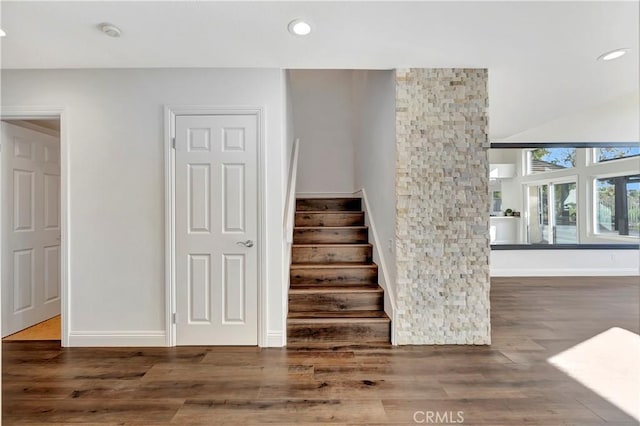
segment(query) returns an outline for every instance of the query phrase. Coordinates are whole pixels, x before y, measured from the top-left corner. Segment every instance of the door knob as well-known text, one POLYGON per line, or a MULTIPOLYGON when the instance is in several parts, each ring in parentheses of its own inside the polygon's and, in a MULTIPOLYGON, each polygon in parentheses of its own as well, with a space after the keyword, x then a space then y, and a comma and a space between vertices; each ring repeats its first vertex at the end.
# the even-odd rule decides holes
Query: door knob
POLYGON ((253 247, 254 243, 252 240, 248 240, 246 241, 240 241, 235 244, 240 245, 242 245, 246 247, 253 247))

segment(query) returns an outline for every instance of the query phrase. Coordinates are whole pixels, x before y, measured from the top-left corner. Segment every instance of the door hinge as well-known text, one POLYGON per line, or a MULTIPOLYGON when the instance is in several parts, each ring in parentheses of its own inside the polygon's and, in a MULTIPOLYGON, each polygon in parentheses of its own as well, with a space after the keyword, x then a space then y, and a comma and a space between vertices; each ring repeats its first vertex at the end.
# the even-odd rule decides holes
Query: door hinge
POLYGON ((176 147, 176 140, 174 136, 172 139, 172 148, 175 149, 176 147))
POLYGON ((172 316, 172 322, 173 324, 177 324, 177 313, 173 313, 172 316))

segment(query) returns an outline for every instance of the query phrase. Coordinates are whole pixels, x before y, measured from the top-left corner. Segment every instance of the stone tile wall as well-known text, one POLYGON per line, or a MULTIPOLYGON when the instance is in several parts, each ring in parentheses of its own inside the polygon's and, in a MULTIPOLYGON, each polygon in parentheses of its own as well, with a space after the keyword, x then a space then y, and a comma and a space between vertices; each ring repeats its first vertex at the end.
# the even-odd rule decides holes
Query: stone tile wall
POLYGON ((396 98, 397 170, 396 174, 397 216, 396 234, 397 254, 397 292, 396 339, 398 344, 490 344, 489 262, 488 167, 487 69, 398 69, 396 73, 396 98))

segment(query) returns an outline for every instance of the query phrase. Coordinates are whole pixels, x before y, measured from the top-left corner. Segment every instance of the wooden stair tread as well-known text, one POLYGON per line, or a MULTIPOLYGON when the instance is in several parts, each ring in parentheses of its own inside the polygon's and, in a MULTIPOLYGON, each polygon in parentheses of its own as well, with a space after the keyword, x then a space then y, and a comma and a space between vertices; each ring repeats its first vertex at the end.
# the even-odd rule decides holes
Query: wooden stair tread
POLYGON ((384 311, 328 311, 326 312, 289 312, 288 320, 288 324, 322 323, 339 323, 368 322, 380 323, 390 321, 388 317, 384 311))
POLYGON ((294 230, 338 230, 343 229, 356 230, 361 230, 368 229, 368 226, 364 225, 355 225, 353 226, 298 226, 294 227, 294 230))
POLYGON ((290 270, 289 309, 287 323, 288 345, 300 348, 311 347, 352 347, 362 345, 389 345, 391 321, 384 312, 384 290, 378 284, 378 265, 372 262, 373 246, 369 241, 369 228, 366 224, 366 214, 363 210, 361 198, 341 197, 326 198, 297 197, 290 270))
POLYGON ((350 287, 348 288, 360 286, 367 285, 371 286, 378 285, 377 283, 364 283, 361 281, 340 281, 339 284, 333 284, 330 282, 309 282, 291 283, 290 289, 299 288, 311 287, 316 288, 322 288, 334 286, 338 285, 339 286, 350 287))
POLYGON ((317 211, 321 210, 334 211, 338 210, 343 211, 362 211, 362 200, 359 198, 347 197, 341 198, 296 198, 296 212, 307 211, 317 211))
POLYGON ((352 350, 375 349, 389 349, 394 347, 390 342, 367 341, 354 343, 354 340, 347 340, 343 341, 339 340, 331 341, 296 341, 295 339, 287 342, 287 349, 300 353, 307 351, 324 351, 333 353, 338 350, 352 350))
POLYGON ((384 291, 379 285, 355 285, 346 287, 339 285, 329 285, 323 286, 313 285, 305 286, 298 285, 290 289, 290 294, 319 293, 372 293, 370 292, 381 293, 384 291))
POLYGON ((321 215, 328 214, 362 214, 363 212, 364 211, 346 210, 299 210, 295 212, 298 214, 304 215, 309 214, 317 214, 321 215))
POLYGON ((321 200, 325 201, 344 200, 361 200, 361 198, 359 197, 319 197, 307 196, 301 195, 303 196, 296 196, 296 200, 321 200))
POLYGON ((373 246, 369 243, 343 243, 345 244, 337 243, 303 243, 301 244, 292 244, 292 248, 312 248, 316 247, 323 248, 335 247, 340 248, 344 248, 355 247, 353 248, 361 247, 368 248, 373 246))
POLYGON ((347 269, 370 268, 378 268, 378 265, 374 263, 300 263, 296 264, 291 264, 291 269, 347 269))

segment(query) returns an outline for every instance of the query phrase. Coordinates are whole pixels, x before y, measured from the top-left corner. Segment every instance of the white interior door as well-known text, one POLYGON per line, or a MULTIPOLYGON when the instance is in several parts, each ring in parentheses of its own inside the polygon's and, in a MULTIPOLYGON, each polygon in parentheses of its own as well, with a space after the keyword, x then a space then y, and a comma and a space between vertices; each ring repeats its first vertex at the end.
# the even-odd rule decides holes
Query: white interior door
POLYGON ((1 126, 2 134, 2 326, 3 337, 60 314, 61 253, 60 248, 60 144, 57 138, 3 122, 1 126))
POLYGON ((176 309, 176 345, 257 345, 257 325, 258 261, 256 240, 258 236, 257 197, 257 117, 253 115, 210 115, 206 116, 176 116, 175 171, 176 309))

